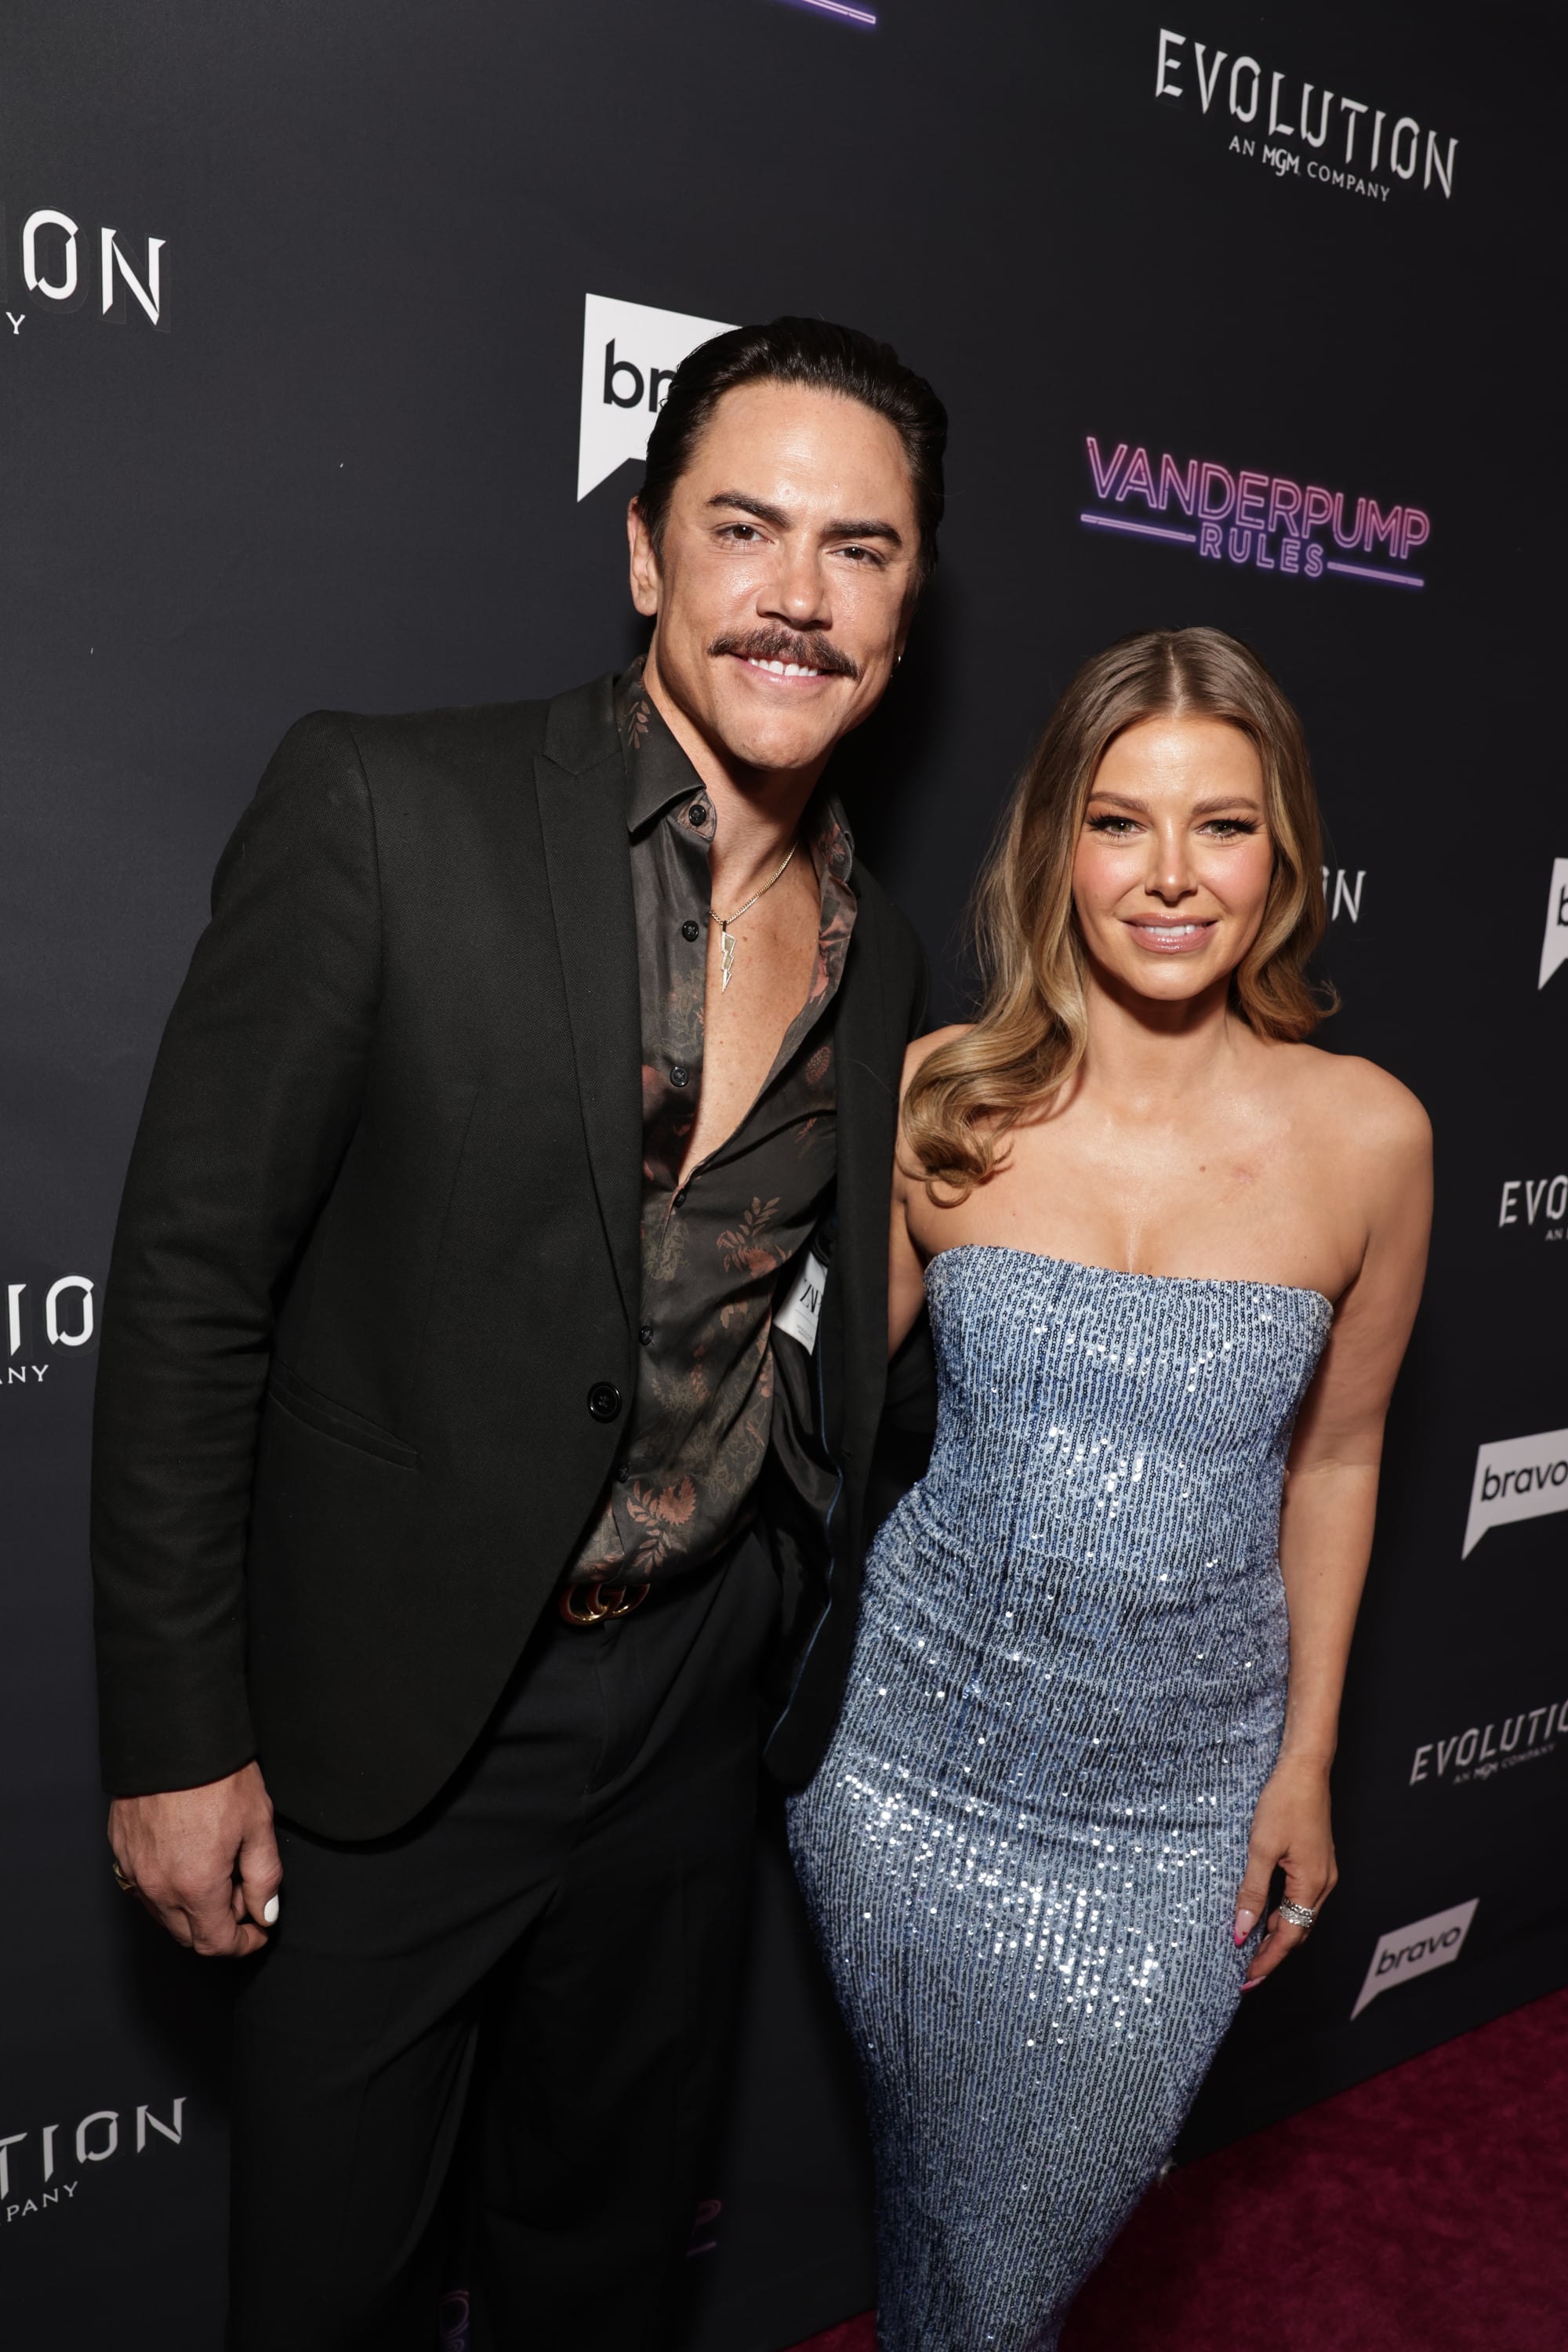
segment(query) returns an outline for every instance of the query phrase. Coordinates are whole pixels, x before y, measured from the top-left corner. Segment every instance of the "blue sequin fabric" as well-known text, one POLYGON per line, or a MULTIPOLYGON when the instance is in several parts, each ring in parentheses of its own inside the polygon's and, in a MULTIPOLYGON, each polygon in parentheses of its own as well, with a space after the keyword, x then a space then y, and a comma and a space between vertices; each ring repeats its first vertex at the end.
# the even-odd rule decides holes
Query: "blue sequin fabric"
POLYGON ((934 1257, 926 1276, 941 1385, 938 1433, 930 1469, 886 1522, 871 1551, 846 1709, 820 1771, 789 1808, 795 1867, 865 2074, 878 2174, 880 2347, 895 2352, 1050 2352, 1074 2294, 1163 2164, 1236 2008, 1247 1958, 1230 1936, 1251 1815, 1280 1741, 1289 1639, 1277 1550, 1282 1477, 1291 1427, 1332 1320, 1321 1294, 1264 1283, 1131 1276, 994 1246, 959 1245, 934 1257))

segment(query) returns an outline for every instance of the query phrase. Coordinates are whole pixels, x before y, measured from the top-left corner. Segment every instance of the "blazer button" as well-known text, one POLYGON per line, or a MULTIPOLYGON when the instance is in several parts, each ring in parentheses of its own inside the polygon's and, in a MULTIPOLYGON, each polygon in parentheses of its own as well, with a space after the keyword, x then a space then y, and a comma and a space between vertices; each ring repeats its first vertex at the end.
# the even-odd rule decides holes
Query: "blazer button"
POLYGON ((614 1384, 607 1381, 601 1381, 594 1384, 588 1392, 587 1402, 589 1412, 596 1420, 608 1423, 617 1417, 621 1408, 621 1393, 614 1384))

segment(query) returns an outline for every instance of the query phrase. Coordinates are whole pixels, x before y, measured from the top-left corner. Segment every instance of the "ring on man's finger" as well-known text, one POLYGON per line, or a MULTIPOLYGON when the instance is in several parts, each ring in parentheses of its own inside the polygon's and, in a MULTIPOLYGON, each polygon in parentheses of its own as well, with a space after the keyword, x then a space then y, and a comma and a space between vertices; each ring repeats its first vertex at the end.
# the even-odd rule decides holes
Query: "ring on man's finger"
POLYGON ((121 1892, 129 1894, 135 1894, 139 1892, 136 1882, 126 1874, 116 1858, 111 1864, 112 1874, 117 1885, 121 1892))
POLYGON ((1280 1919, 1309 1933, 1315 1922, 1316 1914, 1315 1909, 1282 1897, 1278 1906, 1280 1919))

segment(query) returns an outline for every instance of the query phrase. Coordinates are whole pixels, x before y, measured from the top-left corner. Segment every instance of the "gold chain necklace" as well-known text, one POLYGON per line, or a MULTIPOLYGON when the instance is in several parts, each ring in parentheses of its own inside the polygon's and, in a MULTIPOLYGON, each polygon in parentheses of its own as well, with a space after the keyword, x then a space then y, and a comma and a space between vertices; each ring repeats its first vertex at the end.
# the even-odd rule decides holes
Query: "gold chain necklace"
POLYGON ((718 915, 721 931, 721 992, 726 991, 731 982, 736 944, 730 929, 782 879, 799 846, 799 835, 775 874, 741 907, 728 916, 721 915, 710 904, 710 915, 718 915))

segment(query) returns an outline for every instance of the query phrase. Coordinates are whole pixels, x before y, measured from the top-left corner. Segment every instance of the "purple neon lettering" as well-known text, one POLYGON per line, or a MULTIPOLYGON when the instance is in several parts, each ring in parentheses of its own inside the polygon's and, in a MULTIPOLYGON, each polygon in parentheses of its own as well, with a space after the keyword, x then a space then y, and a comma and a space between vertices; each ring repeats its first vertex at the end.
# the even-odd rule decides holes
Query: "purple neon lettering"
POLYGON ((1297 520, 1301 506, 1301 490, 1299 485, 1286 478, 1276 478, 1271 484, 1267 528, 1273 532, 1283 520, 1288 530, 1293 535, 1299 535, 1297 520))
POLYGON ((1156 506, 1155 489, 1146 449, 1141 446, 1136 449, 1115 494, 1118 503, 1124 501, 1131 492, 1137 490, 1152 511, 1156 506))
POLYGON ((1251 528, 1261 528, 1265 522, 1264 496, 1269 478, 1267 475, 1254 471, 1245 471, 1238 474, 1237 479, 1237 492, 1236 514, 1237 523, 1251 528))
POLYGON ((790 4, 829 15, 870 28, 876 28, 878 21, 876 15, 869 10, 846 4, 846 0, 790 0, 790 4))
POLYGON ((1365 500, 1366 521, 1361 542, 1364 551, 1370 554, 1377 541, 1385 544, 1393 555, 1396 550, 1403 520, 1403 508, 1396 504, 1384 518, 1375 500, 1365 500))
POLYGON ((1097 498, 1103 499, 1110 494, 1127 453, 1126 442, 1120 443, 1108 464, 1101 461, 1096 437, 1089 435, 1087 438, 1087 449, 1097 498))
POLYGON ((1328 521, 1334 512, 1334 497, 1321 486, 1308 484, 1303 493, 1301 534, 1310 540, 1315 527, 1328 521))
POLYGON ((1226 468, 1214 462, 1205 462, 1202 467, 1198 512, 1203 520, 1220 522, 1232 512, 1236 502, 1237 488, 1235 479, 1226 468), (1209 494, 1211 487, 1223 486, 1224 500, 1220 507, 1215 509, 1210 500, 1209 494))
POLYGON ((1425 543, 1430 535, 1430 519, 1423 510, 1413 508, 1405 508, 1397 553, 1400 560, 1405 561, 1412 548, 1425 543))
POLYGON ((1156 506, 1162 510, 1165 509, 1169 497, 1173 496, 1184 512, 1190 518, 1194 513, 1197 494, 1198 460, 1190 460, 1184 473, 1178 470, 1168 453, 1162 456, 1156 506))

